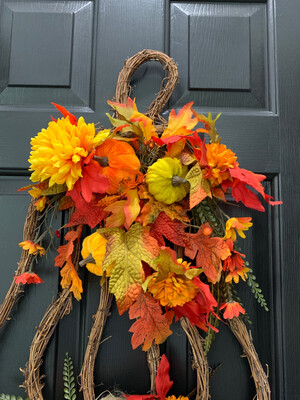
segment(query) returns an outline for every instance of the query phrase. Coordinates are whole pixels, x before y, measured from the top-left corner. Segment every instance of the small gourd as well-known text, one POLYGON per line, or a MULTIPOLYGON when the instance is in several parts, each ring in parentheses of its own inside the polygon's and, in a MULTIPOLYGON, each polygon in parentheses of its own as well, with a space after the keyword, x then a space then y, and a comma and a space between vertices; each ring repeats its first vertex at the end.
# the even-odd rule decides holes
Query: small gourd
POLYGON ((84 260, 80 262, 80 266, 86 265, 86 268, 92 273, 99 276, 103 275, 102 265, 103 261, 106 251, 106 246, 107 240, 97 232, 96 232, 86 237, 84 240, 83 239, 81 254, 84 260))
POLYGON ((157 161, 149 167, 146 177, 146 182, 148 185, 148 189, 155 199, 166 204, 171 204, 182 200, 189 192, 189 184, 185 177, 188 171, 187 166, 181 164, 181 163, 177 158, 165 157, 157 161))

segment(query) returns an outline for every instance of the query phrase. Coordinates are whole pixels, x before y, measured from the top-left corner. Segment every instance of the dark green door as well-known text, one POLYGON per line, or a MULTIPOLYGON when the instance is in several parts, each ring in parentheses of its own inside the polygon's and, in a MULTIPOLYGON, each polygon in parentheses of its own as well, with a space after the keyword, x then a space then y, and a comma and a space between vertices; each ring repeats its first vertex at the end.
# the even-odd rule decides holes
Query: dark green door
MULTIPOLYGON (((87 121, 100 122, 108 127, 105 116, 108 109, 105 99, 113 97, 116 80, 126 58, 147 47, 167 52, 179 64, 180 82, 166 111, 179 108, 192 99, 197 112, 222 112, 218 127, 224 143, 238 154, 240 166, 267 175, 267 192, 285 201, 280 209, 268 208, 265 214, 239 208, 239 214, 253 217, 254 227, 244 243, 244 249, 267 299, 271 311, 267 314, 256 302, 245 284, 240 284, 240 294, 253 322, 252 335, 263 365, 268 365, 273 399, 300 400, 299 369, 299 270, 299 189, 297 168, 299 164, 299 119, 298 114, 300 73, 299 22, 300 5, 299 0, 215 1, 126 0, 63 1, 24 0, 0 0, 0 188, 1 222, 0 238, 1 260, 0 301, 4 298, 17 265, 20 254, 17 244, 22 240, 22 229, 29 200, 28 196, 17 192, 17 188, 26 184, 30 138, 47 125, 51 115, 57 116, 50 102, 61 104, 77 115, 83 115, 87 121)), ((53 267, 54 254, 40 263, 39 272, 45 283, 36 287, 29 287, 13 313, 12 318, 0 332, 0 392, 25 395, 18 387, 24 379, 19 369, 25 365, 36 326, 59 289, 59 271, 53 267)), ((46 353, 42 369, 45 374, 44 399, 63 399, 62 372, 64 353, 69 352, 73 359, 75 370, 79 373, 92 320, 97 307, 99 292, 98 278, 83 274, 84 294, 82 303, 75 303, 72 313, 61 321, 46 353)), ((127 314, 119 317, 114 306, 103 336, 112 337, 101 345, 95 371, 96 395, 116 385, 131 393, 145 393, 149 387, 148 371, 144 353, 139 349, 132 351, 128 330, 130 323, 127 314)), ((251 400, 255 393, 246 359, 241 357, 241 349, 226 325, 222 324, 209 356, 210 366, 222 365, 211 378, 211 395, 213 400, 251 400)), ((161 347, 170 360, 175 394, 187 395, 194 388, 195 378, 190 368, 191 357, 186 338, 180 327, 174 327, 175 334, 161 347)), ((143 66, 134 76, 135 94, 140 111, 144 112, 159 89, 164 74, 159 65, 150 63, 143 66)), ((60 216, 54 224, 61 226, 60 216)))

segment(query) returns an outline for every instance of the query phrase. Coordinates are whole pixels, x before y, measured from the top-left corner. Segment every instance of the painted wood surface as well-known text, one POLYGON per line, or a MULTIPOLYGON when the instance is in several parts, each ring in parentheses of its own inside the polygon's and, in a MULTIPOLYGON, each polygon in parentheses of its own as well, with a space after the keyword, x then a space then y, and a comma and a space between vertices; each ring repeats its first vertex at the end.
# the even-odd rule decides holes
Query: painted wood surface
MULTIPOLYGON (((227 211, 242 216, 252 216, 254 225, 243 244, 243 248, 269 303, 270 313, 262 311, 245 283, 240 285, 240 294, 252 320, 252 335, 263 365, 268 364, 274 400, 300 400, 298 361, 300 355, 298 310, 299 306, 299 188, 297 177, 299 162, 299 120, 298 116, 300 51, 298 42, 300 26, 298 22, 300 4, 297 0, 225 1, 117 0, 82 1, 2 0, 0 4, 0 196, 2 228, 0 232, 1 265, 0 300, 4 297, 20 254, 17 244, 22 239, 22 229, 29 200, 28 196, 16 192, 18 187, 26 184, 30 138, 47 125, 51 115, 58 116, 49 102, 61 103, 77 115, 83 115, 86 120, 108 126, 105 114, 108 110, 105 99, 113 97, 117 77, 125 59, 146 47, 167 52, 178 62, 180 81, 164 114, 172 108, 178 109, 191 100, 198 112, 223 112, 218 124, 224 143, 238 154, 240 166, 267 175, 267 192, 283 199, 284 205, 280 209, 268 208, 265 214, 241 208, 227 211)), ((42 261, 38 270, 45 282, 37 287, 29 287, 13 313, 12 319, 0 334, 0 392, 24 394, 17 386, 23 382, 19 367, 24 367, 35 328, 59 287, 58 271, 53 266, 54 250, 48 260, 42 261)), ((65 351, 73 357, 75 371, 79 373, 100 290, 98 278, 81 271, 85 293, 80 304, 75 301, 72 313, 63 319, 50 343, 43 366, 45 377, 45 400, 63 399, 62 367, 65 351)), ((143 393, 149 389, 149 377, 145 356, 141 350, 132 351, 128 329, 131 323, 126 314, 119 318, 115 305, 104 332, 107 339, 100 348, 95 371, 96 395, 116 386, 131 393, 143 393)), ((212 400, 251 400, 254 396, 254 388, 246 360, 242 357, 240 348, 226 325, 222 324, 209 356, 210 367, 220 366, 211 379, 212 400)), ((178 395, 191 393, 196 383, 191 367, 191 356, 187 341, 180 327, 174 325, 174 334, 161 348, 171 361, 171 377, 175 382, 172 392, 178 395)), ((136 96, 139 109, 144 112, 158 91, 165 72, 156 63, 152 62, 145 65, 134 75, 132 96, 136 96)))

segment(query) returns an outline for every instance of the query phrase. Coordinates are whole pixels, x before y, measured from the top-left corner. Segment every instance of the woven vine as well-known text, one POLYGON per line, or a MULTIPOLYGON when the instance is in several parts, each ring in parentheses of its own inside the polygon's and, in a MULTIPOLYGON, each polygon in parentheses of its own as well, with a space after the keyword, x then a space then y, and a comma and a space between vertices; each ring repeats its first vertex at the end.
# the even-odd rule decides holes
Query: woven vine
MULTIPOLYGON (((161 89, 158 95, 147 110, 146 115, 155 121, 157 132, 163 132, 166 122, 160 114, 170 97, 178 81, 178 74, 175 62, 165 54, 157 51, 149 50, 144 50, 126 61, 124 66, 119 75, 116 89, 115 100, 120 103, 125 102, 131 91, 130 81, 135 71, 145 62, 155 60, 162 64, 168 75, 163 81, 161 89)), ((44 352, 53 333, 60 319, 65 315, 69 313, 72 307, 72 301, 69 287, 60 292, 56 301, 52 303, 46 312, 38 328, 31 345, 29 359, 24 372, 25 379, 24 386, 28 396, 32 400, 42 400, 43 377, 39 374, 44 352)), ((94 371, 95 361, 101 341, 103 331, 109 312, 112 300, 112 296, 109 292, 108 282, 105 278, 100 294, 100 299, 98 309, 94 318, 94 323, 91 330, 83 364, 80 375, 81 381, 81 388, 85 400, 95 400, 94 385, 94 371)), ((267 376, 262 367, 252 342, 251 335, 241 320, 237 318, 230 321, 230 328, 240 343, 247 358, 251 369, 256 388, 258 400, 270 400, 270 389, 267 376)), ((209 390, 209 369, 203 346, 203 340, 197 328, 191 324, 187 318, 182 317, 180 323, 186 334, 190 345, 193 357, 192 367, 196 370, 197 381, 196 400, 206 400, 210 399, 209 390)), ((223 229, 217 222, 219 209, 205 200, 196 210, 200 223, 210 221, 214 232, 220 236, 223 229)), ((12 308, 16 302, 22 289, 13 282, 0 309, 0 328, 7 319, 12 308)), ((159 346, 153 344, 147 353, 147 359, 150 372, 151 388, 151 393, 155 393, 155 379, 160 357, 159 346)), ((30 204, 24 228, 24 240, 32 240, 31 234, 37 226, 38 213, 35 209, 33 200, 30 204)), ((32 260, 24 250, 19 264, 17 275, 27 271, 32 260)), ((76 242, 73 254, 73 264, 78 270, 80 251, 78 242, 76 242)), ((179 257, 182 253, 182 248, 178 247, 176 250, 179 257)))

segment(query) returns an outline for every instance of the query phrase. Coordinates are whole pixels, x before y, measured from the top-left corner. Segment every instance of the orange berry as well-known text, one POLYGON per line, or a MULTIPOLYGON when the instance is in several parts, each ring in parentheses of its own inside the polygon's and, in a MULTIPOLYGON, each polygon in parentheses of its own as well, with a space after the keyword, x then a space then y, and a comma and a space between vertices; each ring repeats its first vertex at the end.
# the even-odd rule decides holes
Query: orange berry
POLYGON ((206 237, 207 236, 211 235, 213 231, 211 227, 206 227, 203 229, 203 233, 206 237))

